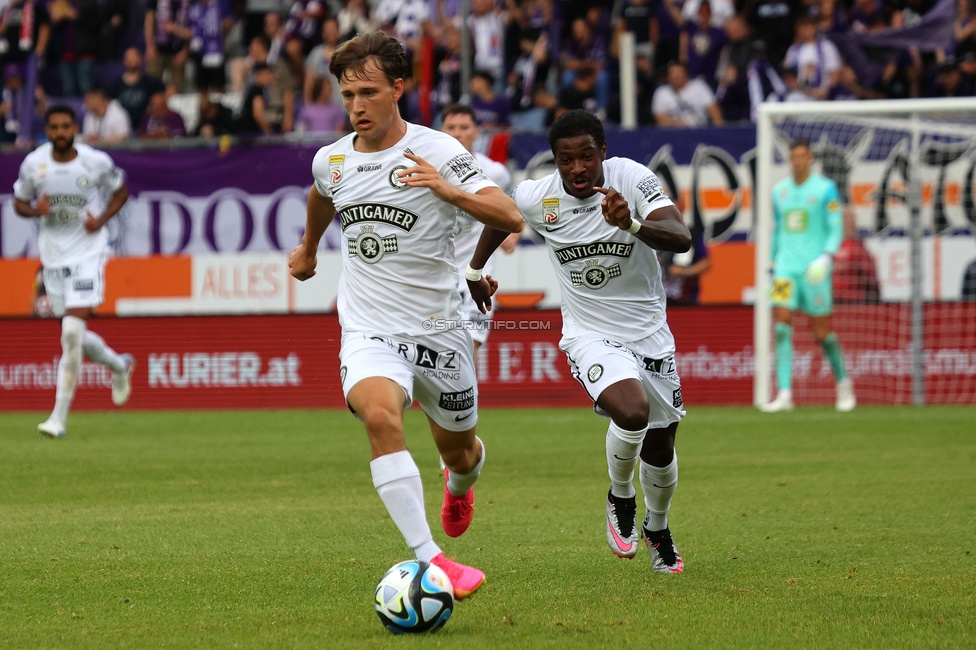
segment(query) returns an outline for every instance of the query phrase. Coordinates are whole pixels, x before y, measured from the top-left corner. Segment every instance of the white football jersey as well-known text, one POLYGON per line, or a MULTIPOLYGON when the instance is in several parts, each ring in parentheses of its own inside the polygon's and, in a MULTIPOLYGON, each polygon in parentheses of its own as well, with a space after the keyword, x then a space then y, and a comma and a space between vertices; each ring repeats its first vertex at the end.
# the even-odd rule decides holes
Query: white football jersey
MULTIPOLYGON (((484 228, 483 224, 461 210, 456 210, 457 218, 454 232, 455 238, 454 246, 456 262, 459 270, 463 271, 471 261, 484 228)), ((511 176, 506 166, 493 160, 484 154, 474 153, 475 158, 484 173, 502 189, 507 195, 511 190, 511 176)), ((494 254, 484 268, 484 275, 491 275, 493 271, 494 259, 494 254)), ((460 277, 459 290, 467 291, 466 282, 462 273, 460 277)))
POLYGON ((52 158, 53 144, 45 143, 26 156, 20 167, 18 180, 14 183, 14 196, 28 203, 46 194, 50 205, 49 213, 40 219, 38 246, 42 265, 49 268, 70 266, 105 252, 109 237, 107 228, 103 227, 94 233, 88 233, 82 226, 89 213, 96 217, 103 212, 108 199, 124 185, 125 175, 114 163, 109 155, 86 144, 74 143, 78 156, 66 163, 57 162, 52 158))
MULTIPOLYGON (((582 201, 567 193, 558 172, 540 179, 522 181, 515 190, 514 198, 527 224, 543 237, 562 292, 563 336, 571 338, 588 333, 613 336, 622 341, 639 341, 666 325, 666 301, 656 251, 628 233, 605 222, 600 209, 604 194, 598 193, 582 201)), ((604 187, 615 189, 623 195, 635 216, 645 217, 653 211, 674 204, 664 193, 657 177, 644 166, 626 158, 612 158, 604 161, 604 187)))
POLYGON ((339 281, 337 305, 341 327, 346 331, 355 331, 413 335, 432 333, 424 324, 426 320, 457 319, 459 306, 458 273, 455 262, 453 239, 457 208, 439 199, 426 187, 409 188, 395 174, 415 164, 403 155, 406 149, 428 162, 451 184, 470 194, 495 185, 481 170, 473 156, 452 136, 407 122, 407 133, 397 144, 381 152, 367 153, 354 151, 354 133, 318 150, 312 164, 315 187, 322 196, 331 198, 339 214, 342 231, 343 268, 339 281))

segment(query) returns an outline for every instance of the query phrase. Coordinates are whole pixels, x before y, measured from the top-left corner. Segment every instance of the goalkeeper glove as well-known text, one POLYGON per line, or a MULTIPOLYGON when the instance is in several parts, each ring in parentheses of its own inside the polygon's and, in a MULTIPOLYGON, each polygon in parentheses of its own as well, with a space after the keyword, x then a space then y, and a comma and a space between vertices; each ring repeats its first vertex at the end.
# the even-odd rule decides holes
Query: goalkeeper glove
POLYGON ((821 253, 808 267, 805 273, 805 278, 810 284, 818 285, 822 283, 825 279, 832 266, 832 257, 827 253, 821 253))

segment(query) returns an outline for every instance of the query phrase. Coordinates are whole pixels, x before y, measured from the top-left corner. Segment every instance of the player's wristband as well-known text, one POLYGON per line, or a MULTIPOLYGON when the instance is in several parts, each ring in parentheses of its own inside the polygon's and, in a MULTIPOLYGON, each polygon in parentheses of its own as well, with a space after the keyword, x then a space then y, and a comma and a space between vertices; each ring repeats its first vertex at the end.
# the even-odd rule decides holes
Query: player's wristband
POLYGON ((465 278, 469 281, 473 282, 477 282, 482 279, 483 275, 482 273, 483 269, 473 269, 469 264, 464 272, 465 278))
POLYGON ((632 225, 625 230, 631 234, 635 234, 641 229, 641 225, 636 219, 632 219, 632 225))

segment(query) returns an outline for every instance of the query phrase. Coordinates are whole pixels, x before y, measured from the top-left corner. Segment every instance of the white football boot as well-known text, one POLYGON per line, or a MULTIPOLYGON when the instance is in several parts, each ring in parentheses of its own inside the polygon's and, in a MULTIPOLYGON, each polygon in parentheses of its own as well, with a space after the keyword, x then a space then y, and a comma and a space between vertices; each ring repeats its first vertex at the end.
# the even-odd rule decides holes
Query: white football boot
POLYGON ((840 412, 848 412, 853 410, 856 405, 856 398, 853 387, 853 383, 849 376, 837 383, 836 402, 836 410, 840 412))

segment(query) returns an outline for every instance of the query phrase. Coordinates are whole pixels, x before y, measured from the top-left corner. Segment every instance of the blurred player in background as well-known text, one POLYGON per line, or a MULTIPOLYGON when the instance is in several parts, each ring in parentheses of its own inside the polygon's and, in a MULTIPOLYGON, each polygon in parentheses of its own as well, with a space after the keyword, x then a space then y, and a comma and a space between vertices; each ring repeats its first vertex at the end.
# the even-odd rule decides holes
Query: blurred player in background
POLYGON ((107 222, 118 213, 129 197, 124 174, 107 154, 74 141, 78 129, 73 108, 57 104, 45 112, 45 131, 49 140, 25 157, 14 185, 15 209, 20 216, 40 219, 38 243, 45 287, 54 315, 62 319, 62 352, 58 367, 55 406, 49 418, 37 427, 41 435, 59 439, 66 434, 66 423, 81 369, 83 356, 113 371, 112 400, 118 406, 129 399, 134 360, 130 354, 117 354, 99 335, 87 329, 87 320, 104 298, 104 271, 108 250, 107 222))
MULTIPOLYGON (((596 412, 611 419, 605 442, 611 487, 606 498, 606 537, 612 551, 621 558, 634 558, 643 533, 655 572, 682 573, 683 561, 672 540, 667 517, 679 474, 674 444, 677 426, 685 414, 674 357, 675 343, 666 321, 666 301, 656 250, 684 252, 691 246, 691 235, 674 203, 666 196, 657 177, 644 166, 625 158, 606 159, 605 131, 598 117, 584 110, 570 110, 555 119, 548 136, 558 172, 542 178, 519 183, 513 195, 526 221, 545 241, 561 287, 563 328, 560 348, 566 353, 573 373, 594 402, 596 412), (634 474, 638 465, 646 512, 641 528, 637 528, 634 474)), ((479 271, 506 234, 486 228, 466 274, 473 297, 478 307, 489 311, 497 282, 479 271)))
POLYGON ((772 298, 775 339, 776 372, 778 393, 773 401, 760 407, 763 412, 776 412, 792 410, 793 312, 800 309, 809 316, 811 329, 829 362, 837 381, 836 410, 844 412, 852 410, 857 404, 851 379, 846 376, 840 344, 831 328, 832 298, 832 264, 842 240, 843 229, 840 199, 836 184, 830 179, 812 172, 814 157, 808 141, 798 140, 792 144, 790 152, 792 175, 776 184, 773 189, 774 229, 772 244, 773 278, 772 298))
POLYGON ((484 446, 475 433, 477 418, 477 389, 471 339, 466 330, 441 325, 457 321, 460 301, 452 242, 457 210, 498 228, 517 233, 523 222, 512 200, 481 171, 472 155, 453 137, 402 120, 397 107, 408 70, 406 53, 399 40, 378 32, 358 35, 338 48, 330 62, 330 72, 338 79, 353 133, 319 150, 312 163, 314 182, 308 196, 306 232, 289 259, 291 274, 301 281, 314 276, 318 243, 338 210, 342 221, 342 248, 346 258, 339 284, 337 308, 342 329, 340 378, 348 407, 363 421, 370 442, 372 482, 393 520, 417 558, 443 568, 453 583, 456 598, 465 598, 483 583, 483 572, 448 559, 434 541, 426 517, 420 473, 404 442, 403 411, 416 398, 427 416, 437 449, 448 467, 441 525, 452 538, 465 532, 473 516, 474 486, 485 460, 484 446))
MULTIPOLYGON (((490 315, 483 314, 471 298, 463 273, 465 267, 473 255, 484 226, 480 222, 458 209, 454 237, 455 260, 459 271, 459 292, 462 300, 460 312, 462 321, 473 323, 470 330, 474 345, 475 359, 481 345, 486 342, 490 329, 490 315)), ((456 138, 475 159, 482 171, 507 194, 511 191, 511 176, 506 166, 474 150, 474 144, 479 135, 475 112, 469 105, 451 104, 442 111, 442 131, 456 138)), ((514 252, 520 234, 510 234, 501 245, 506 253, 514 252)), ((494 258, 490 258, 485 268, 485 275, 492 275, 494 258)))

